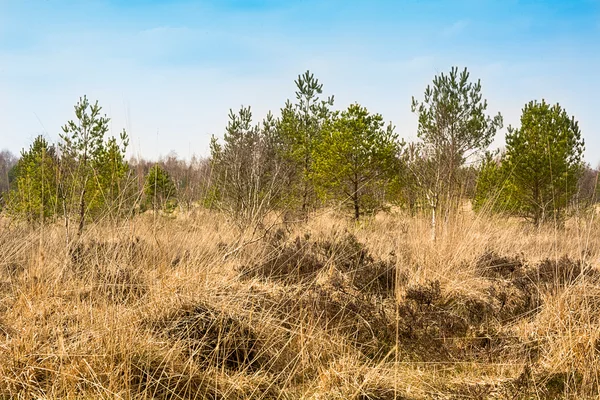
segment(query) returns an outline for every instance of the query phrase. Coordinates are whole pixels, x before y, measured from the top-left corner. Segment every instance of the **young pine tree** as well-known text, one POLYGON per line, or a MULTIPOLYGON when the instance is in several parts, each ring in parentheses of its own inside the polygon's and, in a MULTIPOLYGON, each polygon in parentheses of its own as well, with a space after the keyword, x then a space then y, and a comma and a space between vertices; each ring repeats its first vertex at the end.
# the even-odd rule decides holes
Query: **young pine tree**
POLYGON ((215 204, 238 224, 241 231, 260 226, 266 215, 283 204, 283 194, 287 186, 286 165, 280 155, 277 127, 278 123, 270 113, 261 124, 253 124, 251 109, 243 106, 237 114, 230 110, 229 120, 222 144, 213 136, 211 143, 211 156, 213 175, 213 190, 215 204))
POLYGON ((289 190, 292 196, 298 199, 302 213, 306 214, 314 204, 315 198, 315 188, 311 177, 313 172, 315 148, 319 145, 322 135, 323 126, 330 116, 334 100, 333 95, 325 100, 321 100, 320 96, 323 92, 323 86, 310 71, 305 71, 295 82, 297 88, 296 95, 296 103, 287 102, 281 111, 282 115, 278 128, 284 148, 283 153, 288 164, 292 166, 293 175, 289 185, 289 190))
POLYGON ((172 212, 176 206, 176 188, 174 183, 167 171, 165 171, 160 165, 155 164, 149 171, 146 177, 144 187, 144 192, 146 199, 146 203, 150 205, 155 210, 162 210, 168 212, 172 212))
POLYGON ((129 140, 125 130, 120 135, 120 143, 113 137, 109 138, 102 147, 93 161, 94 179, 98 188, 97 204, 103 213, 108 213, 117 217, 126 214, 131 213, 135 197, 134 184, 130 178, 130 167, 125 159, 125 155, 129 140))
POLYGON ((443 73, 435 77, 432 86, 427 86, 424 95, 424 100, 420 102, 413 98, 412 109, 418 116, 418 137, 422 140, 424 148, 421 153, 426 157, 427 168, 413 171, 427 199, 431 212, 432 236, 435 240, 436 224, 436 217, 440 208, 444 210, 447 218, 452 205, 456 205, 460 191, 459 171, 468 159, 478 152, 484 151, 491 143, 497 130, 501 129, 503 121, 499 113, 492 118, 486 114, 487 101, 483 99, 480 80, 471 83, 469 73, 466 68, 459 73, 458 68, 453 67, 448 75, 443 73))
POLYGON ((44 222, 54 216, 56 212, 57 202, 57 161, 55 148, 46 141, 42 136, 38 136, 27 151, 23 150, 21 156, 14 169, 15 179, 8 201, 8 211, 12 215, 30 222, 44 222))
POLYGON ((514 200, 515 188, 504 162, 504 154, 498 155, 488 152, 483 159, 478 171, 477 181, 473 198, 472 206, 474 211, 479 212, 488 212, 510 214, 517 212, 519 206, 514 200))
POLYGON ((323 197, 335 199, 351 206, 356 221, 364 212, 375 210, 383 205, 386 200, 386 190, 397 175, 399 147, 398 137, 391 124, 385 127, 382 116, 378 114, 370 114, 367 109, 357 104, 352 104, 347 110, 335 115, 324 127, 321 142, 315 147, 313 155, 314 163, 312 176, 323 197))
POLYGON ((118 196, 114 188, 119 189, 119 180, 124 177, 127 170, 127 163, 123 160, 128 141, 125 131, 121 133, 121 146, 118 146, 114 138, 105 141, 105 136, 109 129, 109 118, 101 113, 102 109, 97 101, 92 105, 84 95, 75 106, 76 120, 71 120, 64 125, 59 146, 60 153, 60 180, 59 190, 68 236, 71 216, 78 218, 77 237, 81 237, 87 219, 97 217, 107 212, 107 207, 114 203, 110 200, 118 196))
POLYGON ((579 178, 583 170, 583 158, 584 144, 578 124, 559 104, 551 105, 542 100, 542 102, 533 101, 525 105, 522 112, 520 129, 510 127, 506 137, 506 154, 503 164, 510 176, 510 180, 514 187, 514 199, 521 214, 537 225, 549 221, 562 219, 566 208, 577 189, 579 178))

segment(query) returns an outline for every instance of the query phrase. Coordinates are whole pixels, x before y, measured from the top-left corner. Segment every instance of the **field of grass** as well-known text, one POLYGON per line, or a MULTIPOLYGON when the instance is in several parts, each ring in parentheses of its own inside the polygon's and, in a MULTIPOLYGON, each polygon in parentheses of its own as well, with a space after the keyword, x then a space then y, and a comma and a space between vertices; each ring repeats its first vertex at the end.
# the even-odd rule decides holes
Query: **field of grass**
POLYGON ((591 217, 569 220, 564 230, 549 227, 538 230, 517 221, 466 214, 446 225, 436 242, 431 242, 427 220, 383 213, 358 225, 331 213, 316 215, 305 223, 273 229, 267 236, 224 258, 236 244, 235 230, 221 215, 200 210, 192 215, 173 218, 144 215, 118 225, 91 225, 79 246, 67 252, 64 229, 60 225, 28 228, 3 220, 0 225, 0 398, 247 399, 479 399, 596 398, 600 392, 600 225, 591 217))

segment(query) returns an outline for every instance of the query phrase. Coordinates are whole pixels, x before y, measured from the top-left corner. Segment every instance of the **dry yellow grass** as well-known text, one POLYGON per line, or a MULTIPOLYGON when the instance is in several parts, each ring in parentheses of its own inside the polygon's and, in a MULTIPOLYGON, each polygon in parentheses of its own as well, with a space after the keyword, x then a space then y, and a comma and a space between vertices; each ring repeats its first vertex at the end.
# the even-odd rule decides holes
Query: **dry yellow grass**
POLYGON ((207 211, 175 218, 140 216, 116 226, 98 225, 89 228, 82 244, 69 254, 65 246, 64 230, 58 225, 32 229, 3 220, 0 235, 0 398, 66 398, 327 399, 596 398, 600 392, 600 293, 598 266, 600 254, 600 226, 590 218, 570 220, 564 230, 548 228, 537 230, 516 221, 465 214, 450 223, 437 242, 431 243, 426 219, 383 214, 357 225, 331 213, 313 217, 310 222, 281 229, 224 260, 224 255, 236 242, 235 230, 220 216, 207 211))

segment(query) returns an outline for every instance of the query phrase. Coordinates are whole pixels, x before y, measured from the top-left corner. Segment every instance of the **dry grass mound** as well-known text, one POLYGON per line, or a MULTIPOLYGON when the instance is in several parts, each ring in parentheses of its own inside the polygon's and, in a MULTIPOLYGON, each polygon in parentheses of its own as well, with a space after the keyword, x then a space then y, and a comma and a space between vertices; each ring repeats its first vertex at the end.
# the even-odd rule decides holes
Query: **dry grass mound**
POLYGON ((0 398, 245 399, 484 399, 529 398, 552 399, 597 398, 600 393, 600 284, 598 272, 600 226, 594 220, 585 225, 588 249, 580 249, 582 228, 569 223, 560 234, 549 229, 527 229, 511 221, 466 217, 461 221, 451 221, 435 242, 430 241, 428 220, 381 214, 358 225, 326 214, 248 245, 224 259, 221 243, 240 243, 232 226, 207 211, 198 217, 137 218, 124 225, 90 226, 79 245, 70 252, 65 247, 64 226, 26 228, 14 225, 0 231, 0 398))
POLYGON ((359 242, 355 235, 348 232, 340 234, 335 233, 325 238, 313 239, 310 234, 298 235, 293 239, 287 240, 284 233, 277 231, 266 244, 268 251, 266 260, 250 267, 243 266, 239 268, 242 278, 262 277, 290 284, 311 282, 327 267, 333 267, 347 276, 350 284, 361 291, 388 296, 393 295, 396 284, 397 274, 396 262, 392 253, 389 260, 378 260, 369 251, 365 245, 359 242))
POLYGON ((492 384, 491 383, 479 384, 460 384, 446 388, 448 395, 444 398, 455 399, 520 399, 560 399, 577 398, 566 395, 566 393, 576 390, 581 384, 582 376, 575 372, 566 373, 562 372, 553 373, 545 371, 533 372, 530 366, 526 365, 522 372, 515 378, 492 384))
POLYGON ((177 362, 166 362, 164 358, 159 358, 157 354, 136 354, 130 360, 128 374, 129 378, 128 382, 136 398, 145 399, 199 399, 222 400, 269 399, 286 399, 290 398, 285 392, 280 390, 273 383, 269 376, 258 373, 250 375, 242 373, 233 373, 210 367, 200 367, 193 364, 177 362))
POLYGON ((111 303, 122 304, 139 300, 147 294, 148 286, 146 275, 142 272, 145 265, 155 251, 146 243, 138 238, 131 240, 105 241, 94 240, 78 243, 68 253, 69 259, 70 275, 76 279, 83 282, 82 289, 79 293, 80 299, 84 301, 106 301, 111 303))
POLYGON ((260 277, 290 283, 300 283, 309 281, 315 278, 316 274, 325 266, 327 260, 323 257, 318 244, 310 239, 310 235, 297 236, 292 240, 288 241, 284 241, 277 234, 267 243, 269 252, 266 260, 258 264, 249 267, 245 266, 240 267, 241 278, 247 278, 260 277))
POLYGON ((509 279, 516 274, 519 274, 524 266, 524 261, 520 255, 515 256, 505 255, 499 255, 491 249, 483 253, 476 262, 476 269, 483 277, 490 278, 500 278, 509 279))
POLYGON ((240 319, 217 310, 207 304, 200 303, 192 305, 186 305, 165 315, 151 323, 151 330, 160 337, 168 338, 173 344, 185 348, 188 356, 201 365, 220 367, 232 370, 257 369, 267 360, 261 358, 260 341, 251 326, 240 319))
POLYGON ((156 252, 155 248, 145 241, 136 236, 134 239, 123 239, 111 241, 92 239, 77 243, 69 251, 69 255, 72 268, 78 271, 84 270, 91 266, 99 266, 114 263, 121 263, 130 265, 134 265, 142 263, 148 260, 150 255, 156 252))
POLYGON ((342 357, 331 364, 320 372, 318 380, 318 386, 314 388, 315 392, 314 399, 332 399, 371 400, 412 400, 416 398, 406 393, 406 385, 398 380, 394 381, 394 377, 379 373, 377 366, 370 366, 356 361, 358 360, 348 357, 342 357))
POLYGON ((600 276, 597 270, 592 268, 589 264, 586 264, 580 260, 574 260, 565 255, 558 259, 545 259, 540 262, 532 269, 526 271, 526 277, 532 281, 541 285, 544 290, 555 291, 561 288, 567 287, 585 279, 591 282, 596 282, 600 276))

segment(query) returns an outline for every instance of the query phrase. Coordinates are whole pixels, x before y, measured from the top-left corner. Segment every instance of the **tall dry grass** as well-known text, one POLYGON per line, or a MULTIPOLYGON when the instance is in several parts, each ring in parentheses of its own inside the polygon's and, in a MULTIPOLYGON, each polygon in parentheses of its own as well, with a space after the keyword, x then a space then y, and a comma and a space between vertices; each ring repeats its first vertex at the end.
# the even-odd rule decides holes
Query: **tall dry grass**
POLYGON ((447 224, 436 243, 430 241, 428 220, 383 213, 358 225, 332 213, 316 216, 306 223, 283 227, 229 257, 224 257, 238 241, 232 226, 221 216, 204 211, 187 216, 153 218, 143 215, 117 225, 90 226, 82 243, 70 251, 65 248, 64 232, 59 225, 28 228, 3 219, 0 235, 0 398, 69 398, 324 399, 597 398, 600 392, 600 292, 598 268, 600 226, 590 217, 569 220, 564 229, 534 229, 518 221, 465 214, 447 224))

